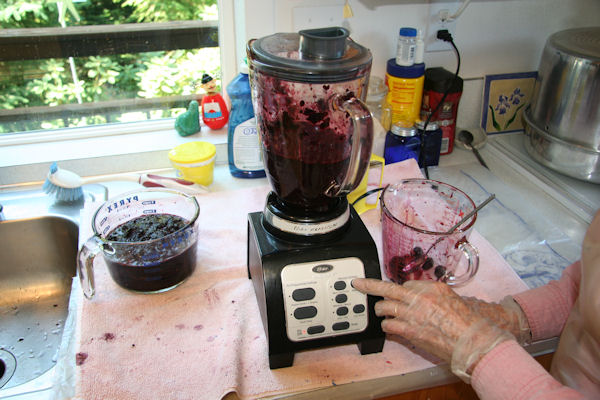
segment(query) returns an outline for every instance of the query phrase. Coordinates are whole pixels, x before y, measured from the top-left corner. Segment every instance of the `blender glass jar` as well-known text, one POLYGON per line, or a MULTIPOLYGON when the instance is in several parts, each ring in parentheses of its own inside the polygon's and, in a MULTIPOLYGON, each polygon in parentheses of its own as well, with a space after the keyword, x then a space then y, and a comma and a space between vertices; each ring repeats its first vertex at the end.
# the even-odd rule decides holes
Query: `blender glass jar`
POLYGON ((370 159, 373 137, 372 117, 364 102, 366 95, 372 58, 370 51, 351 40, 346 29, 336 27, 301 31, 297 33, 279 33, 249 42, 247 47, 253 102, 267 176, 279 202, 293 215, 326 212, 334 207, 339 200, 358 186, 366 170, 370 159))

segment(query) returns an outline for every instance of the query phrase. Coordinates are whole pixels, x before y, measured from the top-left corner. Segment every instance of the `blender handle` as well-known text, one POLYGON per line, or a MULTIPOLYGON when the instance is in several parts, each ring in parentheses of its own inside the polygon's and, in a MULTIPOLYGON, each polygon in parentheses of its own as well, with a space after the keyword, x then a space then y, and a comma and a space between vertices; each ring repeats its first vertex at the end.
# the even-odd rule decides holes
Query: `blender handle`
POLYGON ((336 95, 333 100, 333 104, 334 110, 340 110, 348 113, 352 119, 353 127, 351 150, 350 158, 347 172, 342 182, 336 188, 335 193, 327 193, 333 197, 345 195, 356 189, 365 174, 371 154, 373 138, 373 128, 372 115, 365 103, 355 97, 349 99, 345 99, 340 95, 336 95))

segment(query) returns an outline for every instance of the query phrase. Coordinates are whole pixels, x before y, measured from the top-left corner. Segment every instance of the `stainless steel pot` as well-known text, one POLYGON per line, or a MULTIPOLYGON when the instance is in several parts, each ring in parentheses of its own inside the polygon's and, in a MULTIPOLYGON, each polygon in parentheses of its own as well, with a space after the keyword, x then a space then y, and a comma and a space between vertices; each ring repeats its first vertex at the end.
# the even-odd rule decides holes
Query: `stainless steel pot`
POLYGON ((531 104, 523 114, 526 134, 530 135, 526 149, 535 160, 561 173, 580 179, 600 183, 600 27, 591 27, 565 30, 551 35, 547 40, 541 59, 531 104))
POLYGON ((600 183, 600 151, 593 150, 587 147, 571 143, 551 135, 536 126, 529 117, 530 110, 528 107, 523 114, 523 118, 525 127, 525 131, 529 138, 525 142, 525 148, 532 158, 539 163, 565 175, 595 183, 600 183))

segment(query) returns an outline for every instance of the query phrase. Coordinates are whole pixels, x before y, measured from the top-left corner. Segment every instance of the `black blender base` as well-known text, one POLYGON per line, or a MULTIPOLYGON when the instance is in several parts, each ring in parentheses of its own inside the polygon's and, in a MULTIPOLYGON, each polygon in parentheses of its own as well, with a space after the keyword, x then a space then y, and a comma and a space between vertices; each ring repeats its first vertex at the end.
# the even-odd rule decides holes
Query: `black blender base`
MULTIPOLYGON (((367 314, 368 323, 363 331, 301 340, 291 340, 288 335, 281 274, 283 269, 291 264, 317 263, 322 260, 333 260, 351 258, 359 258, 364 268, 364 277, 381 279, 381 275, 376 245, 356 212, 352 208, 350 226, 336 239, 310 244, 282 240, 263 229, 262 212, 248 214, 248 277, 252 279, 268 344, 269 367, 273 369, 292 366, 295 352, 323 347, 356 343, 361 355, 382 352, 386 334, 380 329, 383 318, 375 316, 374 304, 382 298, 374 296, 367 296, 365 313, 367 314)), ((332 292, 322 293, 322 298, 333 298, 332 292)))
MULTIPOLYGON (((357 345, 361 355, 363 355, 381 352, 383 348, 385 340, 385 337, 379 337, 372 339, 368 339, 358 342, 357 345)), ((269 354, 269 365, 270 369, 276 369, 281 368, 288 367, 292 366, 295 354, 296 353, 293 352, 287 353, 269 354)))

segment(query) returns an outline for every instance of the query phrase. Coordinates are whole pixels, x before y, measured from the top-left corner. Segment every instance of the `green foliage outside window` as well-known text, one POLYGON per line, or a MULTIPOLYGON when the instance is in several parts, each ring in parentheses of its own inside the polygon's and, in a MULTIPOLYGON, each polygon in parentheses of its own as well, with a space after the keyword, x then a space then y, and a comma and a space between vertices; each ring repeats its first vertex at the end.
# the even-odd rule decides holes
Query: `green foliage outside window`
MULTIPOLYGON (((71 61, 75 68, 75 74, 71 73, 71 65, 69 59, 52 59, 0 62, 0 109, 6 109, 39 106, 54 106, 81 102, 86 103, 122 99, 163 97, 199 93, 197 85, 203 73, 208 73, 215 77, 220 77, 219 48, 205 48, 196 50, 183 50, 75 58, 71 61), (74 82, 74 75, 78 82, 74 82)), ((65 16, 65 26, 114 24, 187 20, 214 20, 218 18, 216 0, 74 0, 73 4, 80 18, 79 22, 67 9, 65 16)), ((21 0, 0 0, 0 28, 21 28, 59 27, 58 0, 25 1, 21 0)), ((152 113, 134 113, 130 115, 107 115, 46 121, 32 119, 25 122, 6 123, 0 124, 0 133, 78 126, 111 122, 121 122, 138 119, 143 114, 143 119, 173 117, 181 110, 161 110, 152 113)), ((66 5, 71 0, 61 2, 66 5)))

